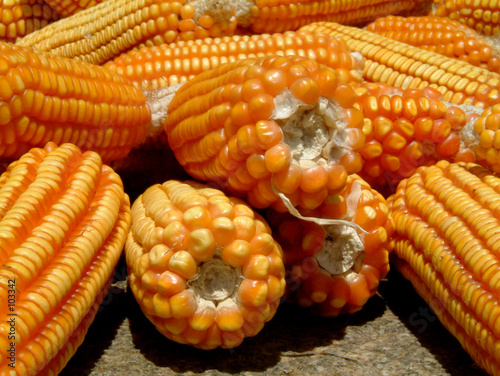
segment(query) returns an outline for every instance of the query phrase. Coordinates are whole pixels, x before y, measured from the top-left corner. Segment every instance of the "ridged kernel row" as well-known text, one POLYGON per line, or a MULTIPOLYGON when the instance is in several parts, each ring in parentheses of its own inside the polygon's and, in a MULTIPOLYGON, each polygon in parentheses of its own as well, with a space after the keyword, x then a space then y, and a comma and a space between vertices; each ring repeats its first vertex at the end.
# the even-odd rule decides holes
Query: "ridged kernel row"
POLYGON ((105 68, 124 76, 134 82, 143 90, 149 90, 171 86, 188 81, 201 72, 216 68, 223 64, 245 58, 253 58, 271 55, 296 55, 303 56, 335 69, 341 82, 362 82, 361 74, 363 61, 352 55, 344 42, 336 38, 318 33, 300 32, 287 32, 283 34, 238 36, 200 39, 186 42, 180 41, 175 43, 132 50, 105 64, 105 68))
POLYGON ((413 9, 421 0, 404 0, 400 1, 388 0, 363 0, 349 1, 309 0, 277 1, 256 0, 250 10, 249 25, 253 32, 260 33, 273 33, 294 30, 314 22, 324 21, 337 22, 346 25, 361 25, 390 14, 395 14, 413 9))
POLYGON ((58 373, 76 349, 90 323, 94 315, 93 308, 102 300, 122 251, 131 222, 130 203, 119 177, 112 169, 102 163, 97 153, 89 152, 83 153, 73 144, 65 144, 58 147, 52 142, 43 149, 33 149, 11 164, 0 179, 0 201, 4 203, 0 219, 1 252, 0 257, 0 299, 4 302, 15 301, 15 334, 11 331, 9 321, 10 306, 6 304, 0 309, 0 350, 0 373, 10 374, 14 370, 9 366, 8 351, 15 341, 15 373, 26 375, 38 374, 43 370, 49 374, 58 373), (9 338, 13 333, 15 340, 9 338))
POLYGON ((425 300, 431 304, 440 320, 482 368, 492 375, 500 375, 500 328, 498 324, 500 317, 500 265, 498 256, 500 251, 500 216, 498 210, 500 199, 500 178, 487 169, 475 164, 452 164, 441 160, 434 166, 422 167, 411 177, 400 184, 396 193, 390 200, 391 211, 395 224, 395 252, 400 270, 408 277, 425 300))
POLYGON ((273 239, 269 225, 240 199, 227 197, 221 191, 193 182, 170 181, 149 187, 132 205, 132 225, 125 249, 131 289, 143 312, 162 334, 174 341, 203 349, 238 347, 245 337, 256 335, 273 316, 285 291, 285 275, 281 248, 273 239))
POLYGON ((410 17, 389 16, 379 19, 368 25, 365 29, 379 35, 444 55, 462 60, 479 67, 498 73, 500 72, 500 56, 492 42, 479 35, 472 29, 456 21, 447 18, 430 16, 424 17, 410 17))
POLYGON ((365 59, 365 65, 362 76, 368 81, 386 83, 392 86, 402 88, 418 88, 431 87, 442 93, 445 101, 455 104, 473 104, 480 107, 487 107, 500 99, 500 75, 457 59, 451 59, 446 56, 375 34, 369 31, 333 23, 320 22, 306 26, 300 30, 321 32, 344 39, 351 50, 361 53, 365 59))
POLYGON ((188 40, 225 35, 232 35, 236 26, 236 21, 235 17, 229 17, 228 21, 220 21, 208 14, 198 14, 194 6, 185 0, 174 1, 150 0, 109 0, 54 23, 21 39, 17 43, 23 46, 33 47, 39 50, 49 52, 54 55, 72 58, 95 64, 102 64, 135 47, 158 45, 174 42, 178 40, 188 40))
POLYGON ((364 136, 362 132, 363 119, 361 113, 352 107, 356 96, 351 86, 340 82, 335 71, 312 60, 296 56, 284 57, 272 56, 258 59, 248 59, 226 64, 197 76, 180 87, 170 103, 165 128, 169 143, 178 160, 188 173, 197 179, 225 185, 228 189, 245 196, 253 207, 262 208, 273 205, 279 211, 287 211, 279 194, 283 194, 291 201, 291 205, 306 209, 317 207, 331 191, 338 191, 344 187, 347 175, 361 170, 361 158, 358 152, 364 145, 364 136))

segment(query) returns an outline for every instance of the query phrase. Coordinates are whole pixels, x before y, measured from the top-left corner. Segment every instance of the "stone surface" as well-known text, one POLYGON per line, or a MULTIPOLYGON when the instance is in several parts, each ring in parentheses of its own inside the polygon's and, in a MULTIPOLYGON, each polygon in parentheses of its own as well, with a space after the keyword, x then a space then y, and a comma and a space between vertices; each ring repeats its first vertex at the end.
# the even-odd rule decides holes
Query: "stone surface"
POLYGON ((61 376, 96 375, 132 375, 136 376, 157 375, 308 375, 349 376, 353 375, 376 376, 403 376, 426 375, 481 376, 485 375, 462 349, 460 345, 443 327, 426 304, 413 290, 411 285, 395 272, 391 272, 386 280, 382 281, 378 294, 367 303, 363 310, 353 315, 343 315, 334 319, 326 319, 310 315, 307 310, 285 303, 279 309, 276 315, 256 337, 246 339, 240 347, 230 350, 203 351, 174 343, 163 337, 143 315, 126 285, 126 270, 122 259, 117 269, 117 279, 90 329, 85 341, 63 371, 61 376))

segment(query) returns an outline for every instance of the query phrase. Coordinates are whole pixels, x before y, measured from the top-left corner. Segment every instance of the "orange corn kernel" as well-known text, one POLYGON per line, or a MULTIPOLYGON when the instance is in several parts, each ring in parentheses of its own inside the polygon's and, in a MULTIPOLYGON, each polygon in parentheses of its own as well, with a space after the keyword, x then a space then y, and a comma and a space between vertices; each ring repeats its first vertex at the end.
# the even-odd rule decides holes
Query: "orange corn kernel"
MULTIPOLYGON (((0 309, 0 314, 5 318, 0 339, 0 348, 5 354, 0 361, 0 373, 30 375, 59 374, 70 358, 81 344, 112 282, 114 269, 119 260, 131 223, 130 203, 120 178, 111 168, 104 164, 96 152, 83 152, 72 144, 63 144, 59 147, 50 141, 44 148, 33 148, 18 160, 10 164, 0 178, 0 223, 3 233, 0 257, 0 294, 3 305, 0 309), (9 330, 8 317, 15 317, 16 330, 9 330)), ((147 287, 154 285, 154 275, 144 275, 147 287)))
MULTIPOLYGON (((152 46, 209 37, 217 37, 225 35, 233 35, 236 24, 236 20, 233 9, 222 7, 216 10, 217 15, 204 14, 186 1, 170 1, 150 0, 146 2, 139 0, 113 0, 101 2, 90 8, 85 9, 49 25, 50 28, 44 28, 31 33, 16 42, 23 46, 36 48, 37 50, 49 52, 53 55, 71 58, 99 65, 104 63, 133 48, 147 46, 152 46), (202 18, 202 24, 199 23, 198 17, 202 18), (211 23, 211 27, 203 27, 211 23)), ((216 5, 207 5, 208 12, 213 12, 216 5)), ((152 70, 148 65, 145 70, 152 70)), ((49 0, 54 3, 58 0, 49 0)))
MULTIPOLYGON (((366 80, 373 82, 379 82, 403 89, 432 89, 441 93, 446 101, 455 104, 473 104, 482 108, 489 106, 500 99, 500 75, 487 69, 473 65, 468 62, 456 59, 452 59, 435 51, 429 51, 372 32, 365 29, 355 28, 332 22, 315 22, 301 28, 300 31, 312 31, 319 32, 340 38, 348 45, 351 50, 362 54, 365 60, 363 76, 366 80)), ((401 106, 402 111, 414 112, 421 104, 413 108, 401 106)))
POLYGON ((500 330, 498 323, 500 298, 499 278, 500 270, 497 260, 498 234, 499 227, 497 202, 500 198, 498 190, 500 179, 492 170, 473 163, 450 163, 446 161, 440 161, 433 166, 421 167, 409 178, 402 181, 396 192, 389 200, 391 214, 395 225, 393 260, 397 268, 412 284, 421 297, 431 306, 441 322, 457 339, 478 365, 491 375, 497 375, 500 365, 496 352, 500 330))
POLYGON ((144 95, 130 83, 116 74, 111 74, 104 68, 53 56, 26 48, 0 42, 0 158, 17 158, 32 147, 43 146, 50 141, 57 143, 73 143, 83 150, 97 151, 106 162, 125 157, 135 145, 143 143, 146 138, 146 126, 151 120, 151 113, 144 95))
POLYGON ((168 181, 163 184, 150 187, 135 201, 132 210, 132 227, 127 240, 125 252, 132 292, 144 312, 162 334, 174 341, 191 345, 202 349, 229 348, 239 345, 245 336, 254 335, 261 330, 265 322, 272 318, 285 291, 285 273, 280 246, 272 238, 270 228, 261 217, 239 199, 226 197, 221 191, 193 182, 168 181), (161 224, 168 211, 178 211, 177 221, 163 226, 161 224), (248 309, 256 309, 261 311, 257 321, 253 315, 247 316, 248 309), (175 245, 165 237, 166 232, 176 236, 175 245), (155 232, 163 232, 163 236, 155 236, 155 232))
POLYGON ((271 56, 258 59, 248 59, 226 64, 219 68, 202 73, 181 87, 170 102, 165 128, 171 147, 179 161, 188 172, 197 179, 227 184, 228 189, 248 197, 251 205, 262 208, 274 205, 284 210, 281 194, 286 195, 293 205, 309 209, 318 206, 329 191, 342 189, 347 175, 361 170, 361 158, 358 152, 364 147, 365 135, 359 128, 361 116, 358 110, 347 105, 354 103, 356 94, 349 85, 325 84, 325 74, 331 82, 336 75, 335 71, 307 58, 271 56), (255 119, 246 100, 254 90, 265 90, 268 96, 273 98, 274 111, 267 119, 255 119), (226 143, 209 155, 204 152, 205 146, 203 140, 211 134, 224 130, 226 143), (214 107, 227 105, 232 107, 223 120, 211 122, 205 115, 214 107), (340 90, 346 106, 341 105, 334 99, 340 90), (331 143, 330 138, 334 134, 339 142, 331 143), (224 97, 221 92, 230 89, 230 95, 224 97), (208 121, 197 122, 202 117, 208 121))
MULTIPOLYGON (((374 83, 367 83, 356 86, 358 97, 355 105, 365 117, 366 126, 362 129, 366 139, 365 145, 359 153, 364 160, 360 175, 373 185, 379 187, 388 186, 393 190, 401 179, 408 177, 420 166, 430 164, 441 159, 454 160, 460 156, 461 151, 470 148, 471 135, 464 133, 472 123, 467 123, 468 116, 462 108, 448 105, 439 93, 430 93, 421 89, 410 89, 402 90, 394 88, 388 89, 387 86, 374 83), (405 111, 404 108, 418 108, 417 111, 405 111), (391 89, 390 102, 386 93, 391 89)), ((493 139, 485 134, 484 139, 493 139)), ((482 112, 481 108, 475 111, 482 112)))
POLYGON ((275 232, 275 237, 282 246, 287 273, 287 297, 302 306, 309 307, 315 312, 324 316, 336 316, 341 313, 350 313, 358 311, 377 290, 379 280, 385 276, 389 269, 388 253, 391 248, 390 234, 394 231, 389 214, 389 210, 383 197, 358 176, 352 175, 347 178, 347 185, 340 193, 328 196, 318 208, 307 212, 309 218, 334 219, 342 219, 354 226, 358 225, 365 233, 358 229, 341 224, 323 225, 298 219, 289 214, 279 213, 269 209, 266 216, 275 232))
POLYGON ((402 42, 451 57, 466 61, 473 65, 493 71, 498 72, 500 57, 494 53, 493 43, 482 37, 473 29, 455 19, 444 17, 429 16, 423 17, 405 17, 391 16, 380 18, 367 26, 366 29, 377 34, 402 42))
MULTIPOLYGON (((327 70, 319 76, 318 82, 324 95, 334 92, 338 82, 361 82, 362 59, 352 55, 346 45, 336 38, 318 33, 289 31, 282 34, 260 35, 238 35, 219 38, 208 38, 177 42, 133 49, 106 63, 106 68, 128 78, 143 90, 155 89, 183 83, 206 70, 214 69, 225 63, 244 58, 271 55, 298 55, 313 59, 337 72, 333 76, 327 70)), ((265 94, 264 89, 273 97, 285 87, 275 89, 271 87, 279 83, 286 84, 286 77, 277 73, 282 71, 264 73, 262 71, 246 83, 242 95, 245 101, 259 94, 265 94)), ((259 116, 259 111, 270 110, 269 102, 263 96, 250 103, 253 115, 259 116)))

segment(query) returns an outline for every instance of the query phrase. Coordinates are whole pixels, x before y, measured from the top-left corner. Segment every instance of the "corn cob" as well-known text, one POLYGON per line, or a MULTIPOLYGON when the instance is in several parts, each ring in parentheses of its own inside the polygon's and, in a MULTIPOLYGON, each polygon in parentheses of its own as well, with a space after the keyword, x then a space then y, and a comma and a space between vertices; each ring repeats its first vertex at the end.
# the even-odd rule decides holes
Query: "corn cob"
POLYGON ((268 224, 240 199, 227 197, 221 191, 193 182, 169 181, 149 187, 132 205, 132 226, 127 241, 125 251, 131 289, 142 310, 159 331, 171 340, 204 349, 237 347, 245 337, 256 335, 273 316, 285 291, 284 267, 281 248, 273 239, 268 224))
POLYGON ((107 161, 124 157, 134 145, 143 141, 146 135, 146 126, 152 118, 144 95, 130 83, 121 77, 113 74, 102 68, 63 58, 53 57, 46 53, 33 52, 29 49, 0 42, 0 158, 17 158, 34 146, 42 146, 51 140, 57 144, 70 142, 85 150, 93 150, 99 152, 102 158, 107 161))
POLYGON ((500 375, 499 332, 497 319, 500 313, 498 280, 500 273, 497 256, 499 226, 496 203, 500 200, 499 191, 500 179, 489 170, 474 164, 452 164, 442 161, 434 166, 420 168, 415 175, 400 184, 396 193, 390 200, 391 211, 395 224, 395 253, 399 269, 412 283, 425 300, 430 304, 443 324, 459 341, 477 363, 491 375, 500 375))
POLYGON ((438 91, 428 87, 421 89, 397 89, 384 84, 364 83, 356 86, 357 99, 354 107, 360 110, 364 117, 363 131, 366 138, 365 147, 359 152, 363 158, 363 167, 359 174, 370 184, 379 188, 386 186, 393 191, 401 179, 411 176, 419 166, 434 164, 437 160, 446 159, 453 161, 475 161, 475 148, 471 139, 480 140, 480 133, 469 133, 466 137, 461 135, 469 121, 472 125, 483 110, 451 105, 441 100, 442 95, 438 91))
POLYGON ((90 8, 102 2, 104 0, 69 0, 71 1, 65 0, 45 0, 45 3, 58 13, 62 18, 68 17, 85 9, 90 8))
POLYGON ((487 36, 497 36, 500 30, 499 15, 500 6, 497 1, 491 0, 476 1, 468 0, 434 0, 434 5, 433 10, 428 14, 440 17, 446 17, 450 19, 455 20, 487 36))
POLYGON ((53 10, 41 0, 0 0, 0 41, 7 42, 15 42, 17 38, 20 38, 36 30, 40 29, 52 22, 59 20, 59 14, 53 10))
POLYGON ((377 34, 450 57, 456 58, 496 73, 500 72, 500 57, 497 49, 491 41, 479 35, 472 29, 456 21, 441 17, 410 17, 389 16, 379 19, 368 25, 365 29, 377 34))
POLYGON ((130 204, 119 177, 112 169, 102 163, 100 157, 93 152, 82 153, 75 145, 64 144, 59 147, 49 142, 44 149, 33 149, 9 166, 6 172, 0 176, 0 211, 1 245, 0 294, 3 304, 0 310, 0 373, 26 375, 57 374, 76 350, 95 314, 96 306, 102 300, 125 243, 131 221, 130 204), (15 327, 8 324, 14 312, 15 327), (10 352, 15 352, 14 359, 8 359, 10 352), (14 361, 15 367, 8 366, 14 361))
POLYGON ((52 24, 19 40, 16 44, 35 48, 52 54, 76 59, 95 64, 102 64, 124 52, 135 47, 159 45, 180 40, 191 40, 196 38, 215 37, 223 35, 232 35, 236 26, 236 21, 233 10, 224 2, 201 2, 181 0, 177 1, 147 0, 109 0, 52 24))
POLYGON ((319 208, 306 214, 310 217, 325 219, 342 219, 358 225, 368 233, 362 233, 346 226, 340 225, 323 226, 313 222, 304 221, 294 217, 288 213, 277 213, 270 209, 266 218, 273 229, 274 237, 283 248, 287 277, 287 299, 294 300, 300 305, 306 307, 321 315, 330 317, 345 313, 353 313, 361 309, 369 298, 374 295, 377 290, 380 279, 385 277, 389 269, 389 251, 391 247, 390 240, 393 229, 392 221, 388 216, 388 209, 384 198, 357 175, 350 175, 348 179, 346 188, 338 194, 330 195, 319 208))
POLYGON ((346 1, 310 0, 296 0, 292 1, 255 1, 250 10, 250 16, 248 20, 238 19, 238 25, 249 26, 254 33, 273 33, 294 30, 314 22, 323 21, 337 22, 346 25, 362 25, 384 16, 412 10, 424 1, 422 0, 404 0, 400 1, 388 0, 360 0, 350 2, 346 1))
POLYGON ((253 207, 262 208, 275 204, 283 208, 282 199, 286 196, 294 207, 311 208, 318 206, 330 191, 335 191, 343 188, 347 175, 358 171, 361 167, 361 158, 357 152, 364 146, 364 136, 361 130, 363 124, 361 113, 352 107, 355 99, 355 92, 349 85, 340 83, 335 71, 319 64, 315 61, 296 56, 284 57, 272 56, 256 59, 240 60, 200 74, 179 88, 169 105, 165 128, 170 146, 179 162, 190 175, 200 180, 216 182, 241 195, 245 195, 253 207))
POLYGON ((429 87, 434 88, 441 92, 445 101, 455 104, 473 104, 480 107, 488 106, 500 99, 500 75, 472 65, 460 60, 451 59, 445 56, 384 37, 365 30, 341 25, 334 23, 316 23, 304 27, 300 30, 314 31, 335 36, 344 39, 351 50, 361 53, 365 58, 363 77, 368 81, 385 83, 400 88, 420 88, 429 87))
POLYGON ((171 86, 188 81, 201 72, 216 68, 222 64, 240 59, 260 57, 268 55, 296 55, 308 57, 336 70, 342 82, 362 82, 361 74, 363 62, 359 54, 352 55, 344 42, 336 38, 316 33, 302 32, 288 32, 283 34, 240 36, 213 38, 168 44, 132 50, 105 64, 104 67, 129 79, 134 82, 143 90, 151 90, 171 86))

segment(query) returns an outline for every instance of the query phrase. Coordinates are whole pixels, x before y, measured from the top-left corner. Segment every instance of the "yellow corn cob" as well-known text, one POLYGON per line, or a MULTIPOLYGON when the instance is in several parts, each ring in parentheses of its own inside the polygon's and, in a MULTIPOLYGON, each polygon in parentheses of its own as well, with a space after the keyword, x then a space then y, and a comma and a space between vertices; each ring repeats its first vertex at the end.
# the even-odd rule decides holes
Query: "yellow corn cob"
POLYGON ((85 150, 93 150, 99 152, 102 158, 108 161, 126 156, 132 146, 143 141, 146 134, 146 126, 152 118, 144 95, 130 83, 118 75, 112 74, 104 68, 53 56, 46 53, 33 52, 29 49, 0 42, 0 158, 17 158, 34 146, 42 146, 51 141, 58 143, 70 142, 85 150))
POLYGON ((102 163, 100 157, 94 152, 83 153, 74 145, 64 144, 59 147, 49 142, 44 149, 33 149, 9 166, 6 172, 0 176, 0 231, 1 235, 0 272, 0 297, 3 304, 0 310, 0 373, 25 375, 56 374, 61 370, 81 342, 110 281, 126 240, 131 221, 130 204, 119 177, 112 169, 102 163))
POLYGON ((443 94, 443 99, 454 104, 469 103, 484 107, 489 105, 500 99, 500 75, 472 65, 460 60, 451 59, 443 55, 416 47, 381 36, 365 30, 341 25, 334 23, 316 23, 304 27, 300 30, 314 31, 332 35, 344 39, 351 50, 361 53, 365 58, 365 64, 363 72, 364 78, 370 81, 386 83, 392 86, 403 88, 423 88, 429 86, 436 89, 443 94))
POLYGON ((307 208, 317 207, 329 193, 343 188, 347 175, 358 171, 361 167, 361 159, 358 152, 364 145, 362 130, 363 121, 361 113, 352 107, 355 99, 354 90, 347 84, 339 83, 338 76, 335 71, 312 60, 296 56, 283 57, 271 56, 257 59, 247 59, 225 64, 215 69, 202 73, 179 88, 169 105, 165 125, 168 141, 178 160, 190 175, 200 180, 216 182, 239 194, 246 195, 252 207, 263 208, 274 204, 284 210, 281 194, 288 197, 292 205, 307 208))
POLYGON ((389 16, 378 19, 367 26, 366 30, 373 32, 377 34, 450 57, 456 58, 467 62, 471 64, 494 72, 499 73, 500 69, 500 58, 497 49, 491 41, 480 36, 472 29, 453 20, 447 18, 430 16, 426 17, 409 17, 405 18, 397 16, 389 16))
POLYGON ((142 310, 159 331, 171 340, 204 349, 237 347, 245 337, 256 335, 273 316, 285 291, 284 267, 281 248, 273 239, 268 224, 240 199, 229 198, 220 191, 194 182, 182 182, 171 180, 161 185, 157 184, 147 189, 132 205, 132 226, 127 241, 125 251, 131 289, 142 310))
POLYGON ((57 12, 62 17, 68 17, 85 9, 90 8, 102 2, 104 0, 45 0, 45 3, 57 12))
MULTIPOLYGON (((400 1, 388 0, 368 0, 346 1, 311 0, 277 1, 256 0, 250 10, 249 26, 256 33, 271 33, 295 30, 302 26, 315 22, 322 21, 337 22, 346 25, 361 25, 390 14, 395 14, 413 9, 424 0, 404 0, 400 1)), ((242 20, 238 24, 245 24, 242 20)))
POLYGON ((431 306, 442 323, 459 341, 477 363, 491 375, 500 375, 500 331, 498 326, 500 311, 499 286, 500 270, 498 262, 498 244, 500 224, 497 214, 498 210, 500 179, 489 170, 474 164, 452 164, 442 161, 434 166, 420 168, 415 175, 400 184, 396 193, 390 200, 391 211, 395 224, 395 253, 399 269, 413 284, 419 293, 431 306))
POLYGON ((18 45, 33 47, 43 51, 47 51, 55 55, 78 59, 87 62, 95 64, 101 64, 132 48, 144 45, 149 46, 173 42, 179 40, 189 40, 197 38, 214 37, 222 35, 232 35, 236 26, 236 20, 231 9, 220 9, 222 5, 216 5, 217 1, 209 2, 204 5, 186 0, 173 1, 151 0, 109 0, 54 23, 17 41, 18 45))
POLYGON ((213 38, 168 44, 132 50, 105 64, 104 67, 129 79, 134 82, 143 90, 149 90, 171 86, 188 81, 196 75, 204 71, 216 68, 222 64, 244 58, 252 58, 270 55, 296 55, 308 57, 336 70, 342 82, 361 82, 362 60, 352 55, 344 42, 336 38, 317 33, 301 32, 288 32, 283 34, 240 36, 213 38))
POLYGON ((364 117, 363 131, 366 137, 365 145, 360 153, 363 158, 363 167, 359 174, 373 186, 380 188, 385 186, 393 192, 400 180, 413 174, 419 166, 434 164, 437 160, 446 159, 452 161, 461 161, 472 162, 476 160, 474 144, 480 139, 480 133, 467 132, 467 137, 462 133, 470 121, 469 128, 482 111, 471 106, 465 108, 451 105, 441 101, 442 95, 436 90, 431 88, 402 90, 378 83, 364 83, 356 86, 357 99, 354 107, 360 110, 364 117))
POLYGON ((40 29, 52 22, 59 20, 59 14, 51 9, 48 5, 41 0, 0 0, 0 41, 9 42, 15 42, 17 38, 20 38, 36 30, 40 29))
POLYGON ((377 290, 380 279, 385 277, 389 270, 389 251, 391 247, 390 240, 393 230, 392 220, 388 216, 388 209, 384 198, 356 175, 350 175, 348 179, 346 188, 337 194, 329 196, 319 208, 305 214, 309 217, 314 217, 322 219, 342 219, 358 225, 368 233, 362 233, 344 225, 323 225, 298 219, 287 213, 277 213, 269 210, 266 218, 273 229, 274 237, 282 247, 287 274, 287 299, 296 300, 299 305, 306 307, 321 315, 330 317, 345 313, 352 313, 361 309, 369 298, 374 295, 377 290))
POLYGON ((500 6, 498 2, 494 0, 488 0, 476 1, 468 0, 434 0, 434 8, 429 14, 440 17, 446 17, 459 22, 487 36, 497 36, 500 31, 500 20, 499 16, 500 6))

